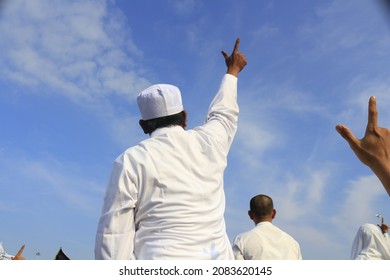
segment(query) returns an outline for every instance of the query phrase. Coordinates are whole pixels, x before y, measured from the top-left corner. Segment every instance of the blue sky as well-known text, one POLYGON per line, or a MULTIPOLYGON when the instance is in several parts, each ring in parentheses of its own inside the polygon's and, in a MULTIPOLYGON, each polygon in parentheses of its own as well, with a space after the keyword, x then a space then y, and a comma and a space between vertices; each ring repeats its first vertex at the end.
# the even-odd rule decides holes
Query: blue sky
POLYGON ((292 235, 300 244, 304 259, 348 259, 353 238, 361 223, 377 223, 376 213, 381 213, 390 224, 390 206, 389 199, 382 186, 370 170, 359 162, 334 127, 340 123, 347 124, 358 137, 363 137, 367 116, 367 103, 371 95, 377 95, 380 126, 390 127, 390 68, 390 18, 378 1, 357 0, 295 1, 286 0, 206 1, 184 0, 106 1, 14 0, 0 2, 0 240, 8 253, 15 254, 22 244, 27 244, 23 255, 28 258, 53 259, 60 246, 71 259, 93 259, 95 233, 107 182, 113 160, 125 149, 146 137, 138 125, 139 114, 135 99, 138 92, 153 83, 173 83, 181 89, 185 108, 189 117, 189 128, 202 124, 209 105, 226 70, 221 50, 231 52, 236 38, 241 37, 240 50, 246 54, 248 65, 239 76, 239 128, 229 156, 229 164, 225 174, 227 232, 231 241, 239 233, 254 227, 247 215, 249 198, 257 194, 264 193, 272 196, 278 213, 274 223, 292 235))

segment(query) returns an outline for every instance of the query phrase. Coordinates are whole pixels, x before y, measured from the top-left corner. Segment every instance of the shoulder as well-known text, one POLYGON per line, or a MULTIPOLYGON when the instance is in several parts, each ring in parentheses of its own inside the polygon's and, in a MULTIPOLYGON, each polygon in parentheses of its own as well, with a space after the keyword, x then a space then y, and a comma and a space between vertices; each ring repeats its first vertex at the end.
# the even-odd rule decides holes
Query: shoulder
POLYGON ((365 223, 360 226, 357 233, 370 235, 374 234, 381 233, 381 229, 377 225, 368 223, 365 223))
POLYGON ((244 231, 237 235, 235 239, 236 241, 243 240, 251 239, 254 235, 257 235, 257 232, 261 230, 258 226, 255 226, 255 227, 246 231, 244 231))
POLYGON ((147 139, 133 146, 129 147, 117 156, 114 161, 114 165, 118 166, 132 164, 130 163, 136 159, 138 159, 144 157, 146 153, 145 152, 146 150, 145 145, 149 139, 147 139))
POLYGON ((235 239, 235 243, 246 239, 252 235, 254 230, 255 229, 251 229, 251 230, 244 231, 240 233, 237 235, 236 235, 235 239))
POLYGON ((292 243, 296 243, 298 246, 298 243, 296 239, 291 235, 285 231, 278 227, 272 224, 273 227, 275 231, 278 231, 286 240, 290 240, 292 243))
POLYGON ((364 223, 366 224, 362 224, 359 228, 359 231, 370 232, 375 232, 381 229, 377 226, 378 225, 368 223, 364 223))

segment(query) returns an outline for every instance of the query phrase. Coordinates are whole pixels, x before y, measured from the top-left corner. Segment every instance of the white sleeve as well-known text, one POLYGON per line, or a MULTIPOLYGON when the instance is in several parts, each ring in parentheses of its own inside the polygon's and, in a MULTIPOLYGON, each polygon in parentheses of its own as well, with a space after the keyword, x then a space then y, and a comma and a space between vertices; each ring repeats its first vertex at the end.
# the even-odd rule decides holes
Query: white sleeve
POLYGON ((234 241, 233 247, 232 247, 235 260, 245 260, 245 259, 242 253, 239 245, 240 241, 240 240, 239 236, 237 236, 234 241))
POLYGON ((204 128, 210 130, 217 140, 218 139, 225 147, 225 149, 229 149, 237 129, 237 126, 239 109, 237 101, 237 77, 226 73, 223 78, 219 89, 210 105, 204 128))
POLYGON ((99 222, 96 236, 95 247, 95 259, 104 259, 121 260, 132 259, 133 255, 135 230, 134 215, 134 210, 136 199, 136 195, 135 187, 129 178, 128 173, 124 168, 123 157, 116 160, 112 171, 104 202, 102 213, 99 222))

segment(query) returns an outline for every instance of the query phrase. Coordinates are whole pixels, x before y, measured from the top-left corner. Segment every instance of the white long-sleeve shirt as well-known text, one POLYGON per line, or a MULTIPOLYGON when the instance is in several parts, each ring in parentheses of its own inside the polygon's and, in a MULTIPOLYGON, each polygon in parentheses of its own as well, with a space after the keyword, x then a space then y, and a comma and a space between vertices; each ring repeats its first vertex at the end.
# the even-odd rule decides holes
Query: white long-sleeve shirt
POLYGON ((387 235, 385 236, 382 232, 379 226, 372 224, 367 223, 362 225, 359 229, 352 244, 351 255, 351 260, 390 260, 390 241, 387 235))
POLYGON ((205 124, 190 130, 185 130, 179 126, 161 128, 152 133, 151 137, 128 149, 115 160, 104 201, 104 205, 98 227, 95 246, 95 259, 235 259, 226 233, 224 217, 225 205, 225 197, 223 185, 223 176, 227 161, 227 155, 236 132, 239 108, 237 102, 237 77, 225 74, 219 90, 211 103, 205 124))
POLYGON ((237 236, 234 241, 233 248, 234 255, 236 260, 301 260, 302 258, 300 247, 297 241, 291 236, 274 225, 270 222, 260 222, 252 229, 237 236))

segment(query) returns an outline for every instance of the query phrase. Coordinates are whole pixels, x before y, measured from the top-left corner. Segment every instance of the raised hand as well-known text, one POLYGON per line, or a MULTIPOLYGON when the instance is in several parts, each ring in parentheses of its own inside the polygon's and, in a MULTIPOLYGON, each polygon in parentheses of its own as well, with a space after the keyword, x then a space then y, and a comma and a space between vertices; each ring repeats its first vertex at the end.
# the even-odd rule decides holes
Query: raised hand
POLYGON ((382 217, 381 221, 381 225, 379 225, 383 234, 384 234, 388 233, 389 227, 388 225, 384 223, 384 218, 382 217))
POLYGON ((233 75, 237 77, 239 72, 245 67, 247 63, 245 55, 239 52, 238 49, 240 43, 240 39, 238 38, 237 37, 234 48, 230 56, 224 51, 221 51, 222 55, 224 56, 226 65, 228 69, 227 68, 227 73, 233 75))
POLYGON ((22 246, 17 253, 12 259, 13 260, 25 260, 25 259, 22 255, 23 251, 25 247, 25 245, 22 245, 22 246))
POLYGON ((381 181, 387 192, 390 196, 390 129, 378 127, 378 114, 376 104, 376 99, 373 95, 369 100, 368 111, 368 121, 364 137, 361 139, 356 138, 349 128, 343 125, 337 125, 336 129, 341 136, 346 140, 355 154, 361 162, 371 168, 371 169, 381 181))

